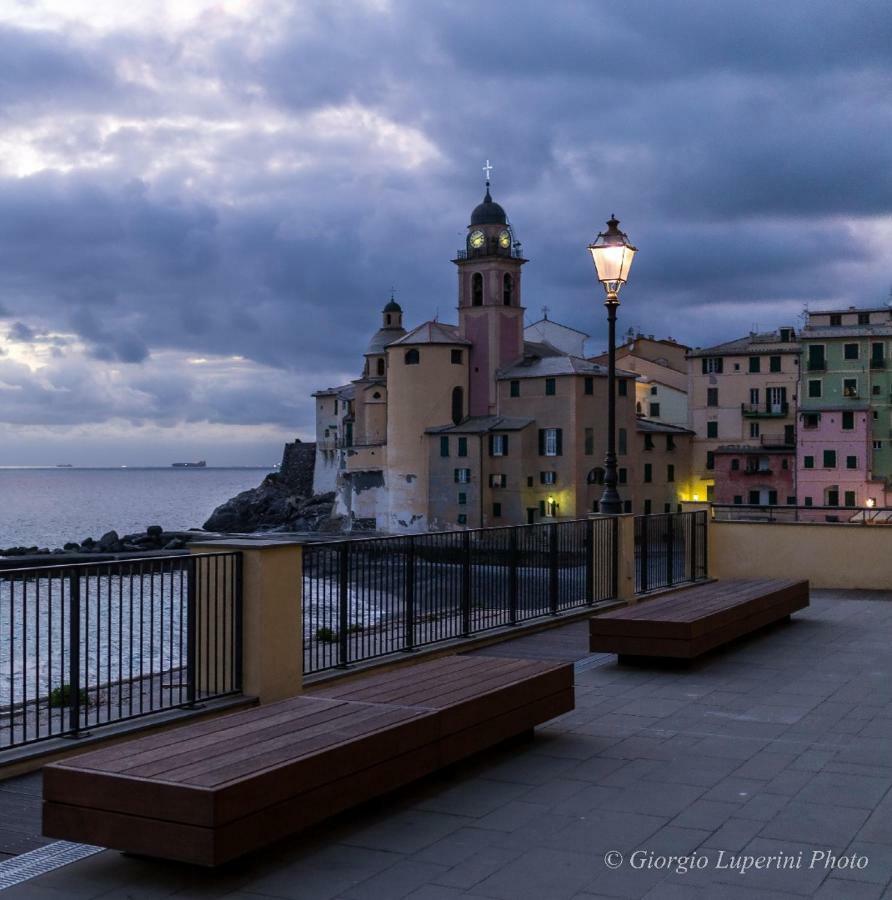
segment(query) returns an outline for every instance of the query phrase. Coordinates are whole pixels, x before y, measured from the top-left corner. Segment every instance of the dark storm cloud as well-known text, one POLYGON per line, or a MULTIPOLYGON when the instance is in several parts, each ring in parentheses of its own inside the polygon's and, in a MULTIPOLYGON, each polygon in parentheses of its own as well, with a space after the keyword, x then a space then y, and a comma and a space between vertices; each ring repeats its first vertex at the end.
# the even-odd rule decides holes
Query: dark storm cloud
POLYGON ((250 22, 207 17, 186 32, 0 29, 0 119, 42 164, 0 171, 0 313, 38 334, 55 334, 59 378, 76 379, 82 419, 71 404, 72 388, 43 384, 7 364, 7 378, 18 378, 15 413, 8 412, 12 392, 0 393, 0 421, 107 421, 130 408, 141 421, 275 424, 306 432, 312 419, 309 390, 360 372, 363 350, 393 285, 411 326, 432 315, 454 321, 455 277, 451 260, 482 191, 481 164, 495 160, 494 195, 508 210, 530 260, 524 271, 525 300, 532 320, 547 302, 554 316, 603 340, 601 303, 585 247, 614 210, 641 251, 621 308, 621 324, 703 345, 795 320, 806 303, 870 304, 884 300, 891 278, 892 146, 885 138, 892 125, 892 11, 884 4, 791 0, 733 5, 706 0, 601 4, 513 2, 472 9, 461 3, 412 4, 258 3, 250 22), (88 358, 115 369, 119 392, 104 389, 73 364, 64 332, 82 343, 88 358), (186 367, 186 357, 247 358, 246 368, 215 378, 186 367), (156 357, 167 352, 180 368, 158 375, 156 357))

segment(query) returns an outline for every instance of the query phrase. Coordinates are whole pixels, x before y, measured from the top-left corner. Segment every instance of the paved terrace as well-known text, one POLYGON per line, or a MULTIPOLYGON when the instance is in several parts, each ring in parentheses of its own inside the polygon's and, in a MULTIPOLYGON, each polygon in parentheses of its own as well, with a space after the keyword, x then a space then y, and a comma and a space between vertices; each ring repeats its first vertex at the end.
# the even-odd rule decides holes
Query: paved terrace
MULTIPOLYGON (((498 750, 215 873, 104 852, 5 891, 3 898, 258 897, 360 900, 452 900, 459 897, 546 900, 605 897, 712 898, 813 896, 853 899, 892 896, 892 593, 817 591, 811 607, 792 621, 723 649, 688 668, 619 667, 612 656, 583 657, 577 664, 577 710, 540 729, 533 741, 498 750), (695 854, 707 867, 684 873, 678 869, 633 869, 628 861, 636 849, 654 854, 695 854), (727 866, 733 854, 785 856, 787 868, 740 871, 717 867, 720 850, 727 866), (852 872, 811 864, 814 851, 867 856, 867 867, 852 872), (622 854, 623 864, 609 869, 604 855, 612 849, 622 854)), ((576 625, 495 648, 492 652, 569 658, 585 656, 584 627, 576 625)))

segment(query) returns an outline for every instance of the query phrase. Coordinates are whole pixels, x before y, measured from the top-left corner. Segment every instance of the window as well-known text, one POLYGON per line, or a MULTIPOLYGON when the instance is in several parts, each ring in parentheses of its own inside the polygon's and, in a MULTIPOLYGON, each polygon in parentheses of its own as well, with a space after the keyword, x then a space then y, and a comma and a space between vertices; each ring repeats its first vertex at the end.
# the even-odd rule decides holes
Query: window
POLYGON ((675 478, 675 466, 672 464, 667 464, 667 469, 666 482, 674 482, 675 478))
POLYGON ((499 474, 490 474, 490 487, 495 488, 505 488, 507 483, 507 478, 506 474, 503 473, 499 474))
POLYGON ((804 505, 807 507, 811 507, 813 504, 813 498, 807 495, 804 499, 804 505))
POLYGON ((603 485, 604 473, 605 475, 604 469, 600 467, 596 467, 589 472, 586 478, 586 483, 591 485, 592 484, 603 485))
POLYGON ((718 398, 718 388, 707 388, 707 407, 716 407, 719 405, 718 398))
POLYGON ((459 424, 462 420, 464 416, 463 397, 463 388, 457 386, 453 388, 451 400, 451 411, 453 424, 459 424))
POLYGON ((549 498, 546 500, 540 500, 540 515, 547 518, 552 518, 556 516, 557 503, 553 498, 549 498))
POLYGON ((502 508, 501 503, 497 502, 492 503, 492 515, 495 519, 501 517, 502 513, 502 508))
POLYGON ((789 461, 787 458, 783 458, 781 464, 782 469, 784 470, 788 470, 789 468, 789 461))
POLYGON ((511 275, 506 273, 503 278, 503 305, 508 306, 512 306, 513 296, 513 280, 511 275))
POLYGON ((623 503, 623 511, 628 514, 632 512, 632 504, 630 500, 624 500, 623 503))
POLYGON ((594 432, 593 428, 584 428, 584 455, 593 455, 594 451, 594 432))
POLYGON ((858 315, 858 325, 865 325, 870 323, 870 317, 869 313, 864 312, 860 312, 858 315))
POLYGON ((872 445, 874 450, 882 450, 883 448, 883 444, 882 440, 874 440, 872 445))
POLYGON ((850 455, 846 457, 846 468, 851 469, 857 469, 857 457, 850 455))
POLYGON ((823 450, 823 468, 836 468, 836 450, 823 450))
POLYGON ((618 468, 618 484, 627 484, 627 479, 628 474, 626 468, 618 468))
POLYGON ((759 505, 760 501, 760 491, 755 489, 749 491, 748 498, 748 503, 751 505, 759 505))
POLYGON ((467 494, 461 491, 458 495, 458 505, 467 505, 467 494))
POLYGON ((715 456, 713 451, 707 451, 706 456, 706 469, 711 470, 715 468, 715 456))
POLYGON ((880 342, 875 342, 871 344, 871 360, 873 364, 880 363, 881 365, 884 358, 884 344, 880 342))
POLYGON ((875 383, 872 387, 872 394, 877 395, 881 394, 881 386, 875 383))
POLYGON ((520 396, 520 380, 511 380, 509 386, 509 396, 515 398, 520 396))
POLYGON ((458 349, 451 349, 451 363, 454 364, 461 365, 463 360, 463 354, 462 350, 458 349))
POLYGON ((787 496, 786 501, 787 505, 791 505, 795 507, 797 499, 795 495, 790 495, 792 496, 787 496))
POLYGON ((540 472, 540 483, 544 485, 552 485, 556 484, 556 472, 552 470, 553 471, 544 471, 540 472))
POLYGON ((532 476, 528 476, 527 479, 527 486, 529 487, 533 487, 534 483, 534 477, 532 476))
POLYGON ((855 426, 854 415, 854 411, 842 411, 842 430, 853 430, 855 426))
POLYGON ((810 455, 805 455, 803 461, 803 465, 805 469, 814 469, 814 456, 810 455))
POLYGON ((842 316, 839 314, 831 314, 829 317, 829 324, 832 326, 840 326, 842 323, 842 316))
POLYGON ((545 378, 545 396, 551 396, 555 395, 556 391, 556 383, 554 378, 545 378))
POLYGON ((651 434, 644 434, 644 450, 649 451, 654 449, 653 438, 651 434))
POLYGON ((593 395, 593 376, 585 376, 584 381, 584 393, 587 395, 593 395))
POLYGON ((653 481, 652 474, 652 463, 644 463, 644 469, 643 480, 645 483, 649 483, 653 481))
POLYGON ((456 468, 454 471, 454 482, 465 484, 470 483, 471 477, 471 470, 467 468, 456 468))
POLYGON ((742 499, 743 501, 742 495, 734 495, 733 502, 736 505, 742 505, 742 499))
POLYGON ((457 523, 461 525, 467 525, 467 515, 463 513, 459 513, 457 519, 457 523))
POLYGON ((826 495, 826 505, 831 506, 839 506, 839 489, 834 487, 827 490, 826 495))
POLYGON ((664 513, 668 515, 671 511, 671 504, 669 503, 665 503, 664 506, 664 513))
POLYGON ((406 365, 416 365, 420 363, 420 354, 418 350, 413 348, 405 352, 404 361, 406 365))
POLYGON ((858 390, 857 379, 853 378, 843 379, 843 395, 847 398, 858 398, 858 390))
POLYGON ((753 405, 758 405, 759 401, 759 396, 760 392, 758 388, 750 388, 750 403, 753 405))
POLYGON ((458 446, 457 451, 457 456, 462 457, 467 457, 468 453, 468 441, 467 437, 459 437, 457 442, 458 446))
POLYGON ((656 385, 654 385, 650 387, 650 395, 655 396, 657 395, 658 391, 658 389, 656 385))
POLYGON ((380 392, 375 391, 372 395, 373 399, 381 399, 381 395, 380 392))
POLYGON ((562 429, 556 428, 539 429, 539 456, 562 456, 562 429))
POLYGON ((643 509, 644 515, 650 515, 652 510, 652 503, 650 499, 644 499, 643 509))
POLYGON ((619 428, 617 434, 617 453, 624 456, 627 452, 627 430, 624 428, 619 428))
POLYGON ((483 278, 481 273, 475 273, 472 277, 472 306, 479 306, 483 305, 483 278))
POLYGON ((819 379, 808 379, 808 398, 821 398, 822 394, 822 381, 819 379))
POLYGON ((769 490, 768 495, 768 504, 773 506, 778 504, 778 500, 777 490, 769 490))
POLYGON ((788 343, 791 339, 791 329, 787 328, 780 328, 780 338, 781 342, 788 343))
POLYGON ((718 425, 717 421, 711 421, 707 423, 707 438, 718 438, 718 425))
POLYGON ((750 438, 756 438, 760 436, 760 427, 759 423, 750 423, 749 431, 750 433, 750 438))
POLYGON ((617 390, 618 396, 626 397, 628 394, 628 383, 626 379, 622 378, 617 381, 617 390))
POLYGON ((772 373, 780 373, 782 370, 782 358, 779 356, 770 356, 769 359, 769 371, 772 373))
POLYGON ((666 450, 671 452, 676 449, 674 438, 672 435, 666 435, 666 450))
POLYGON ((844 343, 844 360, 858 360, 859 356, 859 343, 844 343))
POLYGON ((820 416, 816 413, 806 413, 802 415, 803 427, 807 429, 813 429, 818 428, 820 416))
POLYGON ((652 402, 649 405, 649 416, 656 418, 660 416, 660 404, 652 402))
POLYGON ((738 471, 740 467, 740 460, 737 458, 732 458, 730 467, 732 471, 738 471))
POLYGON ((449 438, 446 436, 440 436, 440 457, 449 457, 449 438))
POLYGON ((508 435, 490 435, 489 440, 489 446, 490 456, 497 457, 508 455, 508 435))
POLYGON ((760 373, 760 357, 756 356, 749 356, 749 373, 760 373))
POLYGON ((377 361, 376 366, 377 376, 385 376, 385 362, 383 358, 379 358, 377 361))
POLYGON ((723 367, 723 359, 720 357, 707 358, 702 359, 702 374, 717 374, 722 373, 723 367))

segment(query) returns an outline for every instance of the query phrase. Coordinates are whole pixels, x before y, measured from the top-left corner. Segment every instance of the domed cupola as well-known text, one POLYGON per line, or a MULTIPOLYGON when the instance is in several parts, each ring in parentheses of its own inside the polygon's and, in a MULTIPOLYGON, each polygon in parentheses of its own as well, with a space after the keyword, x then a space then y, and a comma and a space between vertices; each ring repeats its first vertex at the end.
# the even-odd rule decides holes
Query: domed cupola
POLYGON ((487 183, 486 193, 483 201, 475 207, 471 215, 470 224, 472 226, 495 224, 500 225, 507 225, 507 215, 501 205, 492 200, 488 184, 487 183))
POLYGON ((392 296, 382 311, 382 326, 372 338, 366 351, 366 356, 371 355, 382 354, 387 345, 405 335, 405 330, 402 323, 403 312, 401 307, 392 296))

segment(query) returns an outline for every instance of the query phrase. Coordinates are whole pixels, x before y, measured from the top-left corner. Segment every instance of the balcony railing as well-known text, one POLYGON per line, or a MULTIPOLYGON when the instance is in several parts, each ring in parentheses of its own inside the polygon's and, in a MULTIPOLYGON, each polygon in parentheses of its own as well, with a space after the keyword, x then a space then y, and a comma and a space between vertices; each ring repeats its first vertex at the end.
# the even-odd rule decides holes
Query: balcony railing
POLYGON ((795 447, 795 438, 793 435, 781 434, 764 434, 760 436, 760 444, 765 447, 790 448, 795 447))
POLYGON ((741 404, 742 415, 746 417, 783 417, 788 415, 789 407, 788 402, 784 401, 779 403, 775 403, 767 402, 763 404, 741 404))
POLYGON ((773 470, 769 468, 755 468, 747 467, 741 470, 742 474, 749 476, 762 475, 773 475, 773 470))

